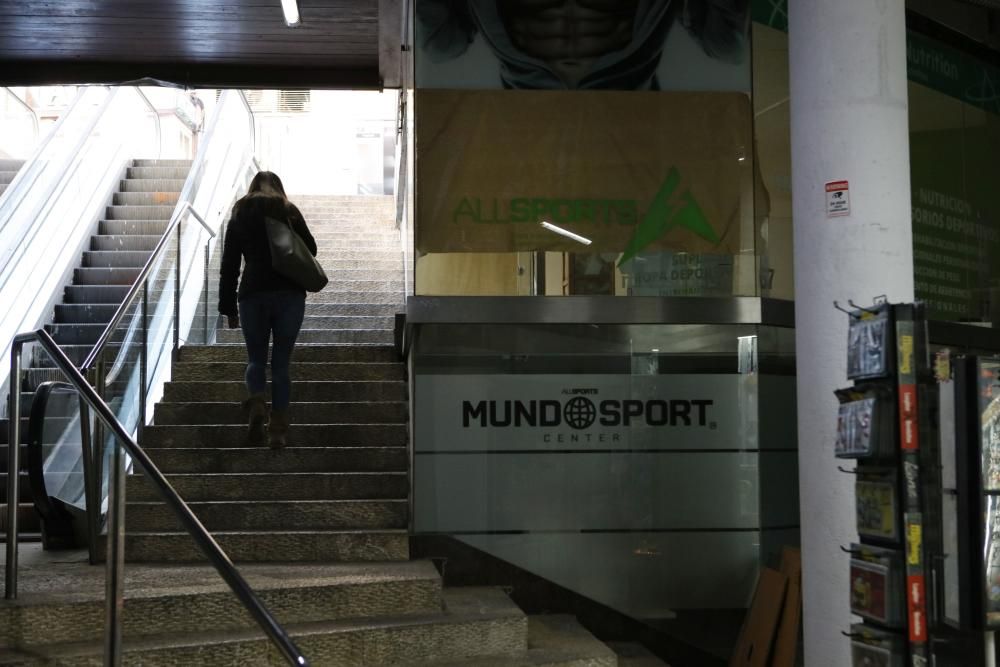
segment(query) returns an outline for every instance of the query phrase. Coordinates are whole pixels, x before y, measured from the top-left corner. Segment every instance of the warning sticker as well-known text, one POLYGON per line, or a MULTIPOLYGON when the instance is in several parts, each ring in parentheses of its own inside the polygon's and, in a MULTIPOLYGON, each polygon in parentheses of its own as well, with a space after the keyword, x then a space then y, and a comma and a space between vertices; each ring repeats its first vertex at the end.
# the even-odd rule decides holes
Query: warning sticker
POLYGON ((826 193, 826 208, 828 217, 841 217, 850 215, 850 208, 849 185, 848 181, 845 180, 841 181, 835 181, 826 183, 825 187, 826 193))

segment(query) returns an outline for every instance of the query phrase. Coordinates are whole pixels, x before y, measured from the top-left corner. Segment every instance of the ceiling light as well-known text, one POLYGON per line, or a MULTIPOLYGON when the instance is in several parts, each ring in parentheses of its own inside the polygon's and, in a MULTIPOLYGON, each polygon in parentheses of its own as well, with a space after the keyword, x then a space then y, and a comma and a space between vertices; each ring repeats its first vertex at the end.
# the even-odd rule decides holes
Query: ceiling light
POLYGON ((297 0, 281 0, 282 7, 286 24, 291 28, 300 24, 300 18, 297 0))
POLYGON ((585 245, 589 245, 593 242, 591 240, 567 230, 563 229, 543 220, 540 224, 544 228, 571 239, 585 245))

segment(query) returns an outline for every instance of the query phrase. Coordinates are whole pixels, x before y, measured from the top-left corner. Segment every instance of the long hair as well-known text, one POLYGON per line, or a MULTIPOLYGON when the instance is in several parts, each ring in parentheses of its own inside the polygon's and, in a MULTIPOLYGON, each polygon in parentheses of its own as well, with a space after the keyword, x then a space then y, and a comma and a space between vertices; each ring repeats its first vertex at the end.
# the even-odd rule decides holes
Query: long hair
POLYGON ((260 171, 255 175, 250 184, 247 195, 257 193, 266 194, 274 196, 279 196, 287 201, 287 197, 280 178, 272 172, 268 171, 260 171))

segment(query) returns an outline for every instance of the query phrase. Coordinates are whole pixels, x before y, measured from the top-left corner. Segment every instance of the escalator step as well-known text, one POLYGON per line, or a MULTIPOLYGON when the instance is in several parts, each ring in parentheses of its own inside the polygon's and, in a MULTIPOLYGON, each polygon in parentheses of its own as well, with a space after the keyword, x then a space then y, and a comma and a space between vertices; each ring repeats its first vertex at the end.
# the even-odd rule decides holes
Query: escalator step
POLYGON ((95 235, 91 237, 91 251, 126 251, 133 252, 146 251, 147 253, 155 248, 162 235, 152 234, 113 234, 109 235, 95 235))

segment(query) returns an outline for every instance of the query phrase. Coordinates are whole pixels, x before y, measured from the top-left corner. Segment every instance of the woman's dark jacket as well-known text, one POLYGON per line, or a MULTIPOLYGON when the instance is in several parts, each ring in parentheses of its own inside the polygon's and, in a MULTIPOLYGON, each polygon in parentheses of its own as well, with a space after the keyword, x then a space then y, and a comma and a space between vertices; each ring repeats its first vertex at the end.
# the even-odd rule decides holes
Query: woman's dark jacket
POLYGON ((234 207, 225 236, 219 287, 219 312, 228 316, 238 315, 237 300, 252 294, 267 291, 294 291, 305 295, 305 290, 292 280, 277 273, 271 267, 270 247, 264 221, 266 217, 289 221, 293 229, 306 244, 313 255, 317 255, 317 246, 299 210, 284 198, 264 193, 251 193, 239 200, 234 207), (239 277, 242 257, 246 262, 237 295, 237 281, 239 277))

